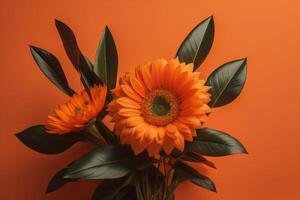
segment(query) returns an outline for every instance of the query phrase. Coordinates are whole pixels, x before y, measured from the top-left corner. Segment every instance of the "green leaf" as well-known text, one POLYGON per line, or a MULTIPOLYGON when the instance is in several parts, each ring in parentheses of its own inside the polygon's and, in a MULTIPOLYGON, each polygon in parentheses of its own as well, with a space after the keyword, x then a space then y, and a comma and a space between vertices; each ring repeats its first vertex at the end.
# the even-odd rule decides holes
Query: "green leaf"
POLYGON ((243 59, 235 60, 224 64, 218 68, 214 71, 212 73, 208 78, 206 84, 207 85, 212 87, 210 91, 211 95, 211 102, 208 104, 212 107, 217 107, 225 105, 231 102, 238 97, 244 86, 246 80, 247 68, 247 59, 245 58, 243 59))
MULTIPOLYGON (((125 187, 120 191, 119 192, 115 197, 114 200, 137 200, 136 191, 135 187, 131 185, 129 185, 125 187)), ((99 200, 101 200, 100 198, 99 200)))
POLYGON ((114 144, 118 143, 118 136, 111 131, 110 130, 102 121, 101 119, 95 119, 95 125, 99 132, 101 134, 108 144, 114 144))
POLYGON ((114 200, 118 193, 126 186, 132 181, 132 176, 129 175, 129 176, 124 177, 119 179, 105 180, 104 179, 96 189, 92 197, 92 200, 114 200))
POLYGON ((36 125, 16 134, 16 137, 24 144, 31 149, 41 153, 48 154, 57 154, 65 151, 65 150, 69 148, 75 143, 83 140, 82 136, 80 132, 76 133, 69 133, 60 135, 56 134, 51 134, 47 133, 45 127, 42 125, 36 125))
POLYGON ((72 63, 80 74, 81 76, 81 80, 86 90, 88 91, 88 88, 92 87, 96 84, 97 85, 101 85, 102 83, 101 79, 94 73, 90 67, 88 62, 85 57, 80 50, 77 43, 75 36, 73 32, 67 25, 62 22, 58 20, 55 20, 55 22, 56 26, 61 38, 66 52, 68 56, 72 63))
POLYGON ((94 71, 106 84, 109 90, 115 88, 116 84, 117 75, 118 69, 118 58, 116 46, 112 35, 108 27, 106 26, 103 32, 102 37, 99 43, 95 58, 94 67, 94 71))
POLYGON ((92 63, 89 59, 88 57, 84 56, 85 59, 87 64, 88 64, 89 68, 91 69, 95 68, 94 67, 92 63))
POLYGON ((77 161, 71 165, 64 178, 71 178, 94 179, 113 179, 120 178, 127 175, 133 170, 137 168, 149 166, 152 162, 152 160, 145 156, 135 156, 129 145, 117 145, 113 146, 106 146, 97 148, 82 157, 77 161))
POLYGON ((175 187, 179 185, 181 182, 189 180, 190 181, 196 185, 197 185, 204 188, 214 192, 216 192, 216 188, 215 185, 212 180, 205 176, 201 174, 194 169, 188 165, 184 163, 179 161, 174 166, 175 171, 172 180, 172 184, 176 186, 175 187))
POLYGON ((180 160, 181 159, 185 161, 196 162, 202 163, 208 166, 216 169, 216 167, 214 163, 208 160, 204 157, 194 152, 185 152, 180 156, 180 160))
POLYGON ((31 46, 30 45, 30 50, 33 57, 40 69, 52 83, 56 85, 60 90, 69 96, 73 96, 74 92, 69 86, 67 80, 60 64, 56 57, 49 52, 43 49, 37 47, 31 46))
POLYGON ((194 63, 194 70, 196 70, 202 63, 207 56, 212 46, 214 37, 214 23, 213 16, 210 16, 210 17, 206 19, 200 23, 190 32, 181 45, 178 50, 176 56, 179 56, 178 57, 181 62, 190 63, 194 63))
POLYGON ((67 167, 63 169, 62 169, 55 174, 50 181, 47 188, 46 193, 50 193, 55 191, 57 190, 66 184, 66 183, 71 182, 77 181, 79 179, 65 179, 64 176, 68 169, 67 167))
POLYGON ((202 128, 204 129, 198 129, 197 132, 197 137, 195 137, 193 142, 191 143, 187 143, 187 149, 196 152, 196 153, 208 156, 224 156, 241 153, 247 153, 247 151, 243 145, 236 139, 229 135, 223 132, 217 130, 206 128, 202 128))

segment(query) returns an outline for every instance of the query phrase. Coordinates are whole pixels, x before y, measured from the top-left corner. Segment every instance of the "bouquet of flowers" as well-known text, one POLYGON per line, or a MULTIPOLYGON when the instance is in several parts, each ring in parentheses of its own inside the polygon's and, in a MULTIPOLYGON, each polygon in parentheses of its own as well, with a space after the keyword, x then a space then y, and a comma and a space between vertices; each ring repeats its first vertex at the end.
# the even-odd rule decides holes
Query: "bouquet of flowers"
POLYGON ((63 152, 78 142, 89 142, 96 147, 83 156, 72 162, 56 173, 50 181, 47 189, 47 193, 55 191, 67 183, 83 179, 97 179, 101 180, 91 199, 96 200, 170 200, 175 199, 174 192, 178 185, 184 181, 190 181, 194 184, 212 191, 217 191, 213 181, 193 168, 189 163, 194 162, 215 168, 215 164, 208 160, 206 156, 225 156, 240 153, 247 153, 246 149, 238 140, 224 132, 205 127, 205 123, 214 107, 224 106, 238 97, 245 83, 246 77, 246 59, 240 59, 225 63, 212 72, 206 80, 202 79, 200 74, 197 70, 208 54, 214 40, 214 21, 212 16, 200 23, 190 32, 178 49, 175 58, 169 59, 158 59, 136 66, 133 71, 123 74, 118 80, 117 85, 118 57, 117 50, 110 30, 105 26, 93 63, 80 50, 73 32, 67 25, 57 19, 55 23, 67 55, 77 71, 84 89, 80 92, 74 91, 69 85, 58 59, 51 53, 45 50, 34 46, 30 46, 31 53, 38 66, 48 79, 64 93, 70 97, 66 103, 60 105, 48 118, 47 122, 43 125, 36 125, 16 134, 17 138, 28 147, 38 152, 46 154, 57 154, 63 152), (106 115, 109 119, 110 123, 104 123, 103 119, 106 115))

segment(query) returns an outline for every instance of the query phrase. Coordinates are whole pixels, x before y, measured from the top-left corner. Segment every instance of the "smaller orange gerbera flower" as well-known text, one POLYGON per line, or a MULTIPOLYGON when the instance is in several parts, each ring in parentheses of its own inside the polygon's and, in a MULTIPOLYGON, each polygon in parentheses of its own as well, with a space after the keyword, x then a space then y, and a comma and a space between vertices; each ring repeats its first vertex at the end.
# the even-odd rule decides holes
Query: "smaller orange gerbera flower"
POLYGON ((106 97, 107 90, 106 86, 99 86, 95 85, 90 91, 91 95, 88 95, 87 91, 83 90, 80 94, 74 94, 68 102, 60 106, 55 110, 54 114, 49 115, 46 126, 47 132, 55 134, 62 134, 70 132, 75 132, 80 130, 86 126, 91 120, 95 118, 102 109, 104 105, 106 97))

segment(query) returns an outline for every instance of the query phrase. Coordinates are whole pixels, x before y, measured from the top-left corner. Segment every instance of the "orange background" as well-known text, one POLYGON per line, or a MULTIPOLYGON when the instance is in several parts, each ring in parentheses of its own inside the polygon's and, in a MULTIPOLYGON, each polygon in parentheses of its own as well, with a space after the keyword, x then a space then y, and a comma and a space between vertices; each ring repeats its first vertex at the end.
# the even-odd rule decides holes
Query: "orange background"
POLYGON ((1 88, 0 107, 0 200, 56 200, 69 199, 78 200, 89 199, 98 181, 82 181, 68 184, 57 192, 45 195, 44 191, 51 176, 71 161, 87 151, 90 147, 85 144, 79 144, 59 155, 47 156, 32 151, 20 143, 13 134, 32 125, 45 122, 47 115, 59 104, 66 101, 67 97, 46 79, 36 66, 29 52, 28 43, 47 49, 58 57, 63 65, 71 86, 80 89, 78 77, 66 56, 54 25, 54 18, 60 19, 73 28, 82 51, 92 59, 103 27, 107 24, 110 28, 116 41, 119 54, 120 73, 133 69, 134 65, 159 57, 171 58, 186 35, 196 24, 212 14, 215 18, 216 29, 215 40, 211 52, 201 68, 204 78, 218 66, 227 61, 248 56, 248 78, 241 96, 232 104, 214 110, 207 126, 225 131, 240 139, 251 154, 212 159, 217 164, 218 170, 202 169, 214 180, 218 187, 218 195, 186 183, 177 190, 177 199, 234 200, 296 200, 300 199, 299 181, 300 177, 299 161, 299 127, 300 97, 299 91, 300 81, 299 73, 300 69, 300 2, 296 0, 271 0, 267 1, 257 0, 245 1, 235 0, 212 0, 200 1, 164 0, 143 1, 139 0, 115 1, 96 0, 92 1, 58 0, 45 1, 37 0, 0 0, 0 44, 1 88))

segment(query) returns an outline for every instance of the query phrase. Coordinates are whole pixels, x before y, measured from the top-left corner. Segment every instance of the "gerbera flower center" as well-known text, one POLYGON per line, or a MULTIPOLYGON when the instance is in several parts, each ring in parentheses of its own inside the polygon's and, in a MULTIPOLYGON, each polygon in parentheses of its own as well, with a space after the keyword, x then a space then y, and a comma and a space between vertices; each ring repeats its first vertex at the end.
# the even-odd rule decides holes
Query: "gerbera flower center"
POLYGON ((151 124, 161 126, 162 126, 166 125, 175 120, 179 112, 179 102, 177 98, 169 91, 165 90, 155 90, 150 92, 145 96, 144 101, 142 105, 142 114, 145 120, 146 121, 151 124))

